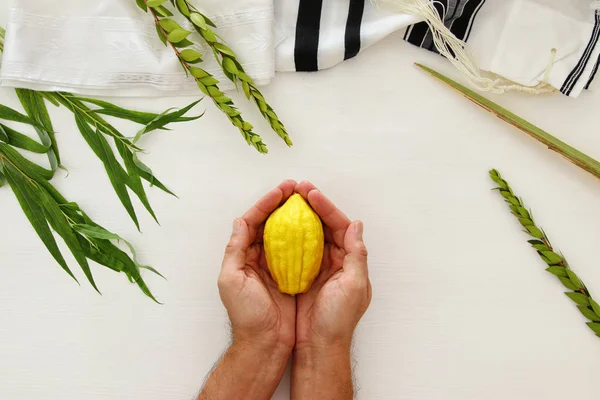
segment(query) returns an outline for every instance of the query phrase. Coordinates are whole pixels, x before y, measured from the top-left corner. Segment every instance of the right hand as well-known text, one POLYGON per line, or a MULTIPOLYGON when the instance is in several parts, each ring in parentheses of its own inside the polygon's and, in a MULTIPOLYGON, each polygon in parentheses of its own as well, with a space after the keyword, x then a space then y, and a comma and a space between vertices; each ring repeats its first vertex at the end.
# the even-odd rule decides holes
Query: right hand
POLYGON ((308 292, 297 296, 296 351, 333 347, 349 348, 355 328, 370 305, 372 293, 368 272, 367 251, 362 238, 363 224, 359 221, 352 222, 310 182, 302 182, 296 186, 295 191, 304 197, 323 221, 325 237, 325 247, 320 273, 308 292))

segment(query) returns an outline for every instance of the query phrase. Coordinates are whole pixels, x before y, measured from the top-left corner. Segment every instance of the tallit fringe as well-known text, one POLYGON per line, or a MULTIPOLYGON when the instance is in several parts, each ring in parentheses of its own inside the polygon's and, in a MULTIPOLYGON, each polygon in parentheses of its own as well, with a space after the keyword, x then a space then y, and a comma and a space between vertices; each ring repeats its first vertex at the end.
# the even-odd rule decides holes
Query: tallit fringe
MULTIPOLYGON (((486 73, 487 77, 483 75, 467 45, 464 41, 458 39, 444 24, 444 23, 433 4, 439 1, 421 0, 370 0, 375 4, 389 9, 394 12, 410 14, 423 19, 428 25, 431 31, 434 43, 439 53, 447 58, 468 80, 473 86, 482 91, 487 91, 500 94, 507 92, 516 92, 535 95, 555 92, 557 90, 546 82, 541 82, 535 86, 525 86, 514 82, 495 74, 486 73)), ((553 65, 554 57, 551 57, 548 67, 543 75, 546 80, 553 65)))

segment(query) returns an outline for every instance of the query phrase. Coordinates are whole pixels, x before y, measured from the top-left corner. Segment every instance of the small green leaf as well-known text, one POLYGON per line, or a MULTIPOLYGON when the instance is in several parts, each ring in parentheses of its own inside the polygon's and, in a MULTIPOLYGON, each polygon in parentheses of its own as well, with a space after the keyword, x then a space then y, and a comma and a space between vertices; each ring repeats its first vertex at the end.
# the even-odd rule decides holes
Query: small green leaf
POLYGON ((201 34, 205 40, 209 43, 213 43, 217 41, 217 40, 213 31, 209 29, 208 29, 201 31, 201 34))
POLYGON ((519 222, 525 227, 534 225, 532 220, 525 218, 518 218, 519 222))
POLYGON ((558 278, 564 286, 568 289, 575 291, 576 291, 580 289, 574 285, 569 278, 559 277, 558 278))
POLYGON ((187 62, 192 63, 196 62, 201 59, 202 55, 202 54, 195 50, 191 49, 184 49, 180 54, 181 57, 187 62))
POLYGON ((550 262, 550 264, 558 264, 562 262, 563 260, 563 258, 559 255, 556 253, 552 251, 541 251, 541 252, 550 262))
POLYGON ((200 79, 200 82, 203 84, 208 87, 211 86, 215 85, 219 83, 219 80, 215 78, 212 76, 207 76, 205 77, 200 79))
POLYGON ((590 305, 596 314, 600 315, 600 306, 595 300, 590 298, 589 301, 590 301, 590 305))
POLYGON ((566 268, 558 266, 552 266, 546 269, 546 270, 554 275, 559 277, 563 277, 567 278, 568 277, 566 268))
POLYGON ((168 0, 147 0, 146 3, 147 6, 152 8, 160 6, 166 2, 168 0))
POLYGON ((585 306, 589 306, 590 305, 588 297, 581 293, 569 292, 564 293, 576 303, 579 305, 585 306))
POLYGON ((191 33, 190 31, 181 28, 177 28, 170 32, 167 38, 168 42, 175 43, 180 42, 188 37, 191 33))
POLYGON ((536 238, 543 238, 543 234, 541 230, 535 226, 531 225, 526 227, 527 231, 531 234, 530 235, 536 238))
POLYGON ((146 4, 144 0, 136 0, 136 3, 140 9, 141 9, 145 12, 147 12, 147 8, 146 4))
POLYGON ((188 6, 185 0, 176 0, 176 4, 177 8, 180 12, 182 14, 187 17, 191 16, 190 15, 190 11, 188 6))
POLYGON ((191 66, 193 67, 190 67, 190 72, 192 76, 198 79, 201 79, 210 75, 209 73, 204 70, 200 68, 195 67, 191 66))
POLYGON ((588 319, 595 322, 600 322, 600 316, 587 307, 585 306, 579 306, 577 307, 584 316, 588 319))
POLYGON ((176 29, 182 29, 182 28, 177 22, 172 19, 168 18, 164 18, 159 21, 161 27, 168 33, 172 32, 176 29))
POLYGON ((583 287, 583 285, 580 279, 579 278, 572 270, 568 269, 567 268, 567 273, 569 278, 574 285, 578 287, 578 289, 584 288, 583 287))
POLYGON ((550 248, 543 244, 536 244, 532 246, 532 247, 541 252, 547 251, 551 251, 550 248))
POLYGON ((176 43, 173 43, 174 46, 178 48, 183 48, 188 47, 194 45, 194 43, 186 39, 176 43))
POLYGON ((199 13, 194 12, 190 14, 190 19, 193 24, 203 30, 209 29, 208 28, 205 18, 199 13))
POLYGON ((173 16, 173 13, 169 10, 163 6, 159 6, 153 8, 156 13, 162 17, 169 17, 173 16))
POLYGON ((590 330, 591 329, 598 335, 600 336, 600 323, 596 323, 590 322, 586 324, 589 326, 590 330))
POLYGON ((224 57, 223 60, 223 68, 224 68, 229 72, 233 74, 237 74, 239 71, 235 62, 229 57, 224 57))
POLYGON ((218 51, 231 57, 235 59, 236 57, 235 53, 227 46, 225 44, 221 43, 215 43, 214 46, 218 51))
POLYGON ((163 45, 167 46, 167 40, 165 35, 158 24, 155 24, 155 27, 158 38, 160 39, 163 44, 163 45))

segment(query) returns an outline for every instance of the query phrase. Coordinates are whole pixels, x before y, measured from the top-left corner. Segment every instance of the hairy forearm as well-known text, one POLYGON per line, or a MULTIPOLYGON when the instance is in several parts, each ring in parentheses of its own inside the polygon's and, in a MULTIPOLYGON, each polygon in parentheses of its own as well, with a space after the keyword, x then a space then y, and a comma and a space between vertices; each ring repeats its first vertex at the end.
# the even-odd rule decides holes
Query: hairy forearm
POLYGON ((215 369, 210 375, 204 388, 196 400, 267 400, 271 398, 283 375, 290 353, 284 349, 274 348, 260 348, 248 343, 234 343, 228 349, 215 369))
POLYGON ((308 348, 296 349, 293 356, 292 369, 292 400, 306 400, 310 399, 329 400, 353 400, 354 390, 352 379, 350 344, 344 344, 323 348, 308 348))

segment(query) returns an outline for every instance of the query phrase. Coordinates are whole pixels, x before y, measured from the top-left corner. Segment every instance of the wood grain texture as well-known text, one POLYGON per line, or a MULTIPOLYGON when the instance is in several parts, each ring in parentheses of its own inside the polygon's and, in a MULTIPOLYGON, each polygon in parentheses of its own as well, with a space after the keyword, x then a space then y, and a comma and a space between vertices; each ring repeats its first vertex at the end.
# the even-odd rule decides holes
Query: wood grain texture
MULTIPOLYGON (((162 227, 141 213, 142 234, 138 234, 114 194, 102 168, 76 130, 69 114, 52 109, 68 177, 59 174, 55 183, 70 198, 79 202, 97 221, 135 243, 142 259, 168 276, 168 282, 148 275, 149 285, 165 306, 154 305, 123 277, 93 266, 102 297, 86 285, 78 287, 53 261, 28 224, 10 190, 0 189, 1 227, 0 244, 0 399, 21 400, 190 400, 228 342, 227 321, 216 290, 216 278, 233 217, 240 215, 256 198, 286 178, 312 180, 352 218, 364 220, 374 291, 373 303, 358 331, 355 348, 361 400, 531 400, 597 399, 597 372, 600 368, 600 341, 586 329, 583 319, 533 252, 492 187, 486 171, 497 167, 533 209, 538 220, 594 292, 600 291, 600 269, 595 261, 600 237, 600 186, 596 180, 517 131, 465 101, 412 66, 418 60, 453 75, 450 65, 436 56, 407 46, 398 34, 335 69, 314 74, 280 74, 264 92, 287 124, 296 146, 290 150, 269 130, 251 106, 234 96, 270 146, 270 156, 260 156, 245 145, 234 128, 207 102, 207 117, 169 132, 155 133, 144 140, 145 161, 180 197, 179 201, 152 188, 149 195, 162 227)), ((600 94, 586 94, 576 101, 559 96, 532 98, 507 96, 494 99, 594 157, 600 157, 597 112, 600 94)), ((120 105, 157 111, 190 99, 122 99, 120 105)), ((16 105, 16 97, 7 89, 0 89, 0 101, 16 105)), ((285 379, 274 399, 288 399, 289 378, 285 379)), ((0 21, 7 10, 0 6, 0 21)))

